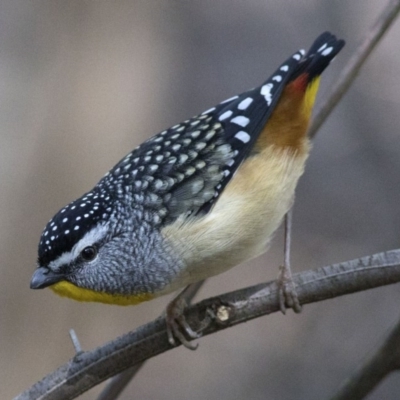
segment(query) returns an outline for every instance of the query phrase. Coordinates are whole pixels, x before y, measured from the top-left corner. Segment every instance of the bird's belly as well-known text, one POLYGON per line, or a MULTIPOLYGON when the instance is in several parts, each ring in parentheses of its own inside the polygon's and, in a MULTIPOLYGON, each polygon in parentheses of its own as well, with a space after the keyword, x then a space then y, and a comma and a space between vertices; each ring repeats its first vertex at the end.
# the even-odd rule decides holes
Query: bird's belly
POLYGON ((185 266, 180 275, 172 285, 171 290, 220 273, 265 252, 272 235, 279 226, 284 216, 292 204, 296 185, 303 172, 308 150, 294 153, 292 149, 269 146, 260 153, 247 159, 227 187, 210 213, 203 217, 173 224, 165 228, 162 233, 165 238, 170 239, 170 243, 174 243, 174 248, 185 266))

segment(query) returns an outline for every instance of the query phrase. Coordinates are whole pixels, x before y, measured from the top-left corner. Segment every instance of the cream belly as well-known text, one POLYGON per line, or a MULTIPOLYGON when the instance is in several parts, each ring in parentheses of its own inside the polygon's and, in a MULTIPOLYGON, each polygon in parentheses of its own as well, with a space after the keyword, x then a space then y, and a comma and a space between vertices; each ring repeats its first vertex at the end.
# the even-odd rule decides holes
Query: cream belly
POLYGON ((230 268, 265 252, 272 235, 279 226, 284 216, 290 208, 292 204, 297 183, 304 170, 309 148, 308 140, 304 140, 303 144, 300 148, 268 146, 261 152, 248 158, 239 169, 228 185, 210 213, 203 217, 184 221, 178 221, 164 228, 162 233, 165 238, 170 240, 178 256, 184 263, 185 267, 179 277, 165 292, 170 292, 180 287, 223 272, 230 268))

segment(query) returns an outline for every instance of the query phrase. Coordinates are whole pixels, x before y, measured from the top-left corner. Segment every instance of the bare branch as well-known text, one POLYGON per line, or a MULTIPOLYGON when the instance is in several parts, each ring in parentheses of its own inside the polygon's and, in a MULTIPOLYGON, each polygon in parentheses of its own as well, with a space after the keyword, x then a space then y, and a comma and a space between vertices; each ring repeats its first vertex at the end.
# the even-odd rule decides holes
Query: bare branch
POLYGON ((126 387, 129 383, 136 375, 145 363, 146 362, 142 362, 120 373, 111 379, 110 383, 104 389, 99 396, 97 400, 113 400, 118 398, 118 397, 126 387))
MULTIPOLYGON (((160 318, 94 350, 78 354, 67 363, 15 398, 15 400, 41 399, 43 400, 72 399, 108 378, 172 348, 168 341, 164 317, 160 318)), ((400 250, 395 250, 301 273, 293 276, 300 303, 306 304, 385 285, 400 282, 400 250)), ((206 335, 279 310, 278 288, 275 281, 250 287, 205 300, 188 308, 186 315, 189 323, 194 327, 201 326, 201 322, 205 315, 214 315, 213 321, 204 333, 206 335)))
POLYGON ((356 50, 339 77, 337 82, 331 92, 326 98, 315 117, 310 127, 309 132, 310 137, 313 138, 326 119, 347 91, 351 85, 364 63, 377 44, 396 18, 400 10, 400 0, 391 0, 385 8, 372 27, 367 33, 361 44, 356 50))
POLYGON ((82 348, 80 344, 79 340, 74 329, 70 329, 69 332, 70 337, 75 349, 76 353, 78 353, 82 352, 82 348))
POLYGON ((399 322, 379 349, 354 375, 354 376, 348 379, 340 390, 331 400, 361 400, 369 393, 389 374, 400 367, 400 320, 399 322))

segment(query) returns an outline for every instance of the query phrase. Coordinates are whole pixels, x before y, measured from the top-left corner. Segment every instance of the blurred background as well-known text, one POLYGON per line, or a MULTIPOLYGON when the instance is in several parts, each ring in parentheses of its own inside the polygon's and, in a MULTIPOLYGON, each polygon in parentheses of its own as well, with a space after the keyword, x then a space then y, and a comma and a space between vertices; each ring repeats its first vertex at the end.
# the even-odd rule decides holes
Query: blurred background
MULTIPOLYGON (((81 304, 55 296, 50 290, 31 291, 28 284, 35 267, 38 239, 45 224, 58 209, 91 188, 123 156, 148 137, 265 80, 286 57, 299 48, 308 47, 319 33, 327 29, 347 40, 347 45, 323 76, 318 105, 387 1, 379 0, 278 0, 132 0, 98 1, 68 0, 2 0, 0 4, 0 323, 0 398, 12 398, 72 357, 74 350, 68 335, 69 328, 75 328, 84 349, 91 349, 157 317, 169 301, 167 297, 134 307, 122 308, 97 304, 81 304)), ((200 348, 195 352, 180 348, 150 360, 120 398, 127 399, 321 399, 330 397, 346 377, 375 349, 399 318, 400 289, 396 285, 306 306, 301 315, 271 315, 200 340, 200 348)), ((399 49, 400 21, 396 22, 363 68, 362 73, 316 137, 313 151, 298 190, 295 208, 292 262, 296 272, 399 247, 400 202, 400 54, 399 49)), ((279 230, 268 254, 208 281, 198 297, 210 296, 276 278, 282 258, 283 236, 279 230)), ((399 399, 400 376, 392 375, 368 399, 399 399)), ((102 386, 82 395, 82 399, 95 399, 102 386)))

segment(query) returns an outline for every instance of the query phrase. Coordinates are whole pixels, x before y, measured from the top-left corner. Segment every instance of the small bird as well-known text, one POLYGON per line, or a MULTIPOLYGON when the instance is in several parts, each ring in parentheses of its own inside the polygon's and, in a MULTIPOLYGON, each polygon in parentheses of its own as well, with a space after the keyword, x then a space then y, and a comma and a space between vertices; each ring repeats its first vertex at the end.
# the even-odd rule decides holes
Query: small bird
POLYGON ((307 132, 321 74, 346 43, 326 31, 316 39, 306 55, 302 49, 290 57, 261 86, 230 98, 196 116, 159 133, 136 148, 115 165, 97 184, 93 189, 60 210, 47 224, 40 238, 37 267, 30 284, 32 289, 50 288, 57 294, 81 301, 92 301, 122 305, 138 304, 223 272, 265 252, 271 238, 293 203, 296 185, 303 172, 310 149, 310 143, 307 132))

